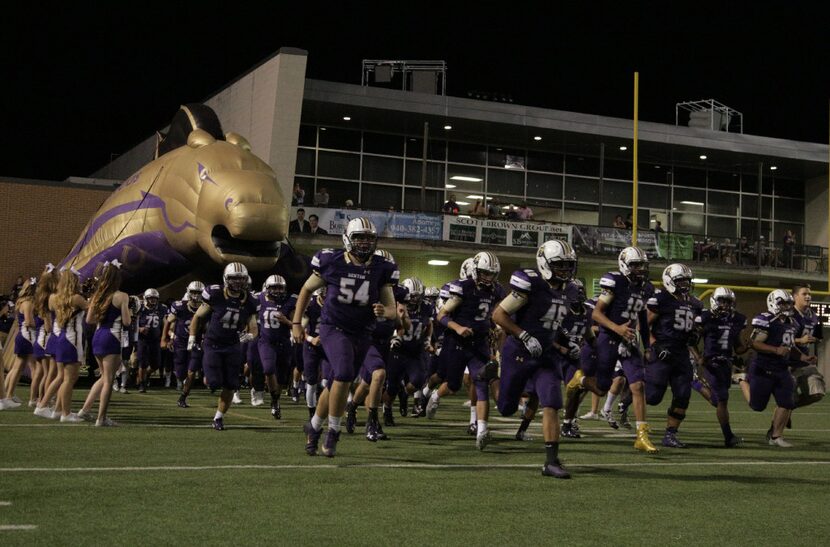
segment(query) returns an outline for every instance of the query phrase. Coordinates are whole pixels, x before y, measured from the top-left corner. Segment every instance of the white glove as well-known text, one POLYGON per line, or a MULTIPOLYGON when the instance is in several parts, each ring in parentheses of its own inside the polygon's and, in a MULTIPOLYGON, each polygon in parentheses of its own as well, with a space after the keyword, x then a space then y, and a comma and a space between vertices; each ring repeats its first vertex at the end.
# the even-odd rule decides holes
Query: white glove
POLYGON ((537 339, 531 335, 526 331, 522 331, 519 336, 519 338, 522 342, 530 354, 534 357, 540 356, 543 352, 543 347, 537 339))
POLYGON ((399 335, 395 335, 391 338, 390 343, 390 348, 393 349, 399 348, 402 344, 402 340, 399 335))
POLYGON ((569 341, 568 344, 569 351, 568 352, 568 358, 575 360, 579 358, 581 351, 581 346, 573 341, 569 341))
POLYGON ((618 357, 623 358, 631 357, 632 353, 629 345, 623 342, 621 342, 618 347, 618 357))
POLYGON ((194 335, 189 335, 187 345, 187 349, 188 351, 192 351, 196 346, 196 336, 194 335))
POLYGON ((254 336, 254 335, 248 332, 247 332, 240 334, 239 339, 240 343, 244 343, 253 341, 255 337, 254 336))

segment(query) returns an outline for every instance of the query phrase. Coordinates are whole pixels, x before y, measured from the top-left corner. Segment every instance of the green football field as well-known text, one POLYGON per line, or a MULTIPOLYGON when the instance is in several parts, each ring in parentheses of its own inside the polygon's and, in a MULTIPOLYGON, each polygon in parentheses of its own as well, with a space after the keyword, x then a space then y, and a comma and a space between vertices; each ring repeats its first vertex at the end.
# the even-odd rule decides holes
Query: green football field
MULTIPOLYGON (((653 457, 633 451, 630 431, 612 431, 603 421, 582 422, 583 439, 563 441, 560 455, 574 477, 569 482, 540 476, 544 453, 539 424, 530 426, 534 439, 524 443, 512 439, 519 420, 498 417, 491 420, 495 441, 483 452, 475 451, 473 438, 465 435, 468 413, 460 397, 445 398, 435 420, 396 417, 398 426, 385 429, 392 439, 372 445, 359 432, 342 437, 337 458, 306 457, 301 426, 308 414, 304 405, 284 401, 284 420, 274 421, 265 407, 251 408, 247 397, 227 415, 225 432, 210 429, 215 400, 204 391, 194 392, 189 410, 176 408, 176 391, 156 389, 146 394, 114 394, 111 415, 121 427, 96 429, 88 424, 68 425, 36 418, 22 408, 0 412, 0 545, 324 544, 349 545, 601 544, 606 545, 821 544, 830 534, 827 504, 830 494, 830 419, 827 401, 796 411, 793 430, 785 435, 796 447, 788 449, 767 446, 764 437, 771 412, 752 413, 733 389, 733 429, 745 438, 744 448, 724 449, 713 409, 696 394, 680 437, 692 446, 686 450, 663 450, 653 457)), ((665 414, 665 406, 651 409, 654 442, 659 440, 665 414)), ((74 411, 78 409, 86 390, 76 391, 74 411)))

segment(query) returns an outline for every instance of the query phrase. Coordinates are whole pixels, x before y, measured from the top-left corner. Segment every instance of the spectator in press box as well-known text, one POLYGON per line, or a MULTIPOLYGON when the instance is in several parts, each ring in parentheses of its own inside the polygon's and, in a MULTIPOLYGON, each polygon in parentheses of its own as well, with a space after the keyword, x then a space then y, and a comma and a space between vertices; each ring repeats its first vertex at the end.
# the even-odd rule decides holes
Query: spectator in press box
POLYGON ((517 209, 517 215, 519 220, 533 220, 533 213, 531 208, 527 204, 523 202, 517 209))
POLYGON ((305 192, 302 188, 299 183, 295 183, 292 193, 292 205, 296 206, 305 204, 304 203, 305 192))
POLYGON ((456 198, 455 194, 450 194, 448 201, 444 203, 442 207, 441 212, 447 214, 459 214, 460 210, 459 206, 456 202, 456 198))
POLYGON ((329 195, 326 187, 321 187, 319 192, 315 194, 314 203, 317 206, 324 207, 328 207, 329 201, 329 195))

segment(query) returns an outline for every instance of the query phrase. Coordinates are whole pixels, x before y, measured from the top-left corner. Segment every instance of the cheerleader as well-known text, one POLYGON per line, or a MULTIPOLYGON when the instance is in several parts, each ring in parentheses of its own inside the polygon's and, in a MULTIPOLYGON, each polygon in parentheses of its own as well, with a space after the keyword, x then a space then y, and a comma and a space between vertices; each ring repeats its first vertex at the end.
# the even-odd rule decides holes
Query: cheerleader
POLYGON ((34 305, 36 328, 36 341, 34 345, 35 368, 33 371, 29 405, 31 407, 36 406, 40 395, 44 394, 49 383, 53 380, 57 372, 51 353, 48 349, 53 322, 53 318, 48 306, 48 297, 56 291, 58 277, 54 270, 54 266, 50 263, 46 267, 40 278, 35 292, 34 305))
POLYGON ((36 325, 34 309, 34 298, 36 290, 36 278, 32 277, 25 281, 19 293, 15 305, 18 327, 18 332, 14 341, 14 350, 15 358, 14 363, 5 382, 5 408, 16 408, 22 402, 15 395, 15 390, 21 375, 27 366, 33 373, 35 364, 34 347, 36 336, 36 325))
MULTIPOLYGON (((75 414, 70 412, 73 389, 78 377, 80 364, 85 358, 83 342, 83 313, 87 308, 87 301, 81 294, 80 273, 73 269, 64 269, 61 273, 57 288, 57 292, 49 297, 49 309, 55 313, 57 339, 54 345, 54 357, 62 379, 57 394, 61 422, 75 423, 84 421, 75 414)), ((38 404, 35 415, 43 417, 54 417, 47 406, 49 400, 54 393, 52 389, 56 382, 53 382, 38 404)))
POLYGON ((89 324, 97 324, 92 343, 92 350, 101 373, 100 378, 94 383, 78 416, 84 419, 92 420, 91 410, 95 400, 100 398, 99 409, 95 426, 116 426, 107 416, 108 405, 111 397, 114 378, 121 365, 122 339, 124 329, 128 328, 131 323, 128 295, 119 290, 121 282, 120 263, 116 260, 104 264, 97 286, 90 299, 85 321, 89 324))

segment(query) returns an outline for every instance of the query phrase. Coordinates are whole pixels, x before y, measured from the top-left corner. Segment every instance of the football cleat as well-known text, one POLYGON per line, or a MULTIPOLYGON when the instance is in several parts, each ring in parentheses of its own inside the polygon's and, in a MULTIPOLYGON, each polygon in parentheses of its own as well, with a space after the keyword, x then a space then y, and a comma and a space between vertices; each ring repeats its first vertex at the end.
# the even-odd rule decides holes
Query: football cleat
POLYGON ((415 405, 412 412, 412 417, 416 418, 423 417, 426 415, 426 408, 419 402, 415 404, 415 405))
POLYGON ((377 442, 378 438, 377 426, 373 420, 369 419, 366 424, 365 431, 365 436, 368 441, 373 442, 377 442))
MULTIPOLYGON (((402 388, 398 393, 399 407, 399 412, 401 417, 406 417, 408 413, 408 407, 409 395, 406 389, 402 388)), ((389 425, 388 423, 384 425, 389 425)))
POLYGON ((677 433, 675 432, 666 431, 662 440, 662 444, 664 447, 677 448, 687 448, 687 445, 681 441, 677 437, 677 433))
POLYGON ((489 443, 491 439, 489 431, 485 431, 485 432, 481 434, 477 434, 476 439, 476 448, 481 451, 484 450, 489 443))
POLYGON ((566 470, 564 468, 559 460, 556 460, 552 463, 547 463, 543 466, 542 473, 543 476, 548 476, 560 479, 571 479, 570 473, 566 470))
POLYGON ((649 428, 647 424, 638 425, 636 439, 634 445, 635 449, 651 454, 656 454, 660 450, 653 445, 649 438, 649 428))
POLYGON ((471 436, 476 436, 477 434, 477 424, 475 423, 470 423, 467 429, 467 434, 471 436))
POLYGON ((146 393, 146 384, 145 382, 141 382, 138 387, 138 392, 141 393, 146 393))
POLYGON ((767 431, 765 437, 768 442, 770 442, 772 439, 773 426, 771 425, 767 431))
POLYGON ((383 412, 384 422, 383 426, 394 427, 396 425, 394 420, 393 413, 391 407, 384 407, 383 412))
POLYGON ((120 393, 123 394, 127 394, 129 393, 125 386, 121 386, 119 390, 120 393))
POLYGON ((733 435, 727 439, 725 439, 724 443, 725 447, 729 448, 738 447, 743 444, 743 438, 733 435))
POLYGON ((439 400, 435 400, 431 396, 425 408, 425 414, 428 419, 433 419, 436 413, 439 406, 439 400))
POLYGON ((219 431, 225 430, 224 429, 224 423, 223 418, 217 418, 213 420, 213 429, 219 431))
POLYGON ((346 431, 350 434, 354 434, 357 419, 356 418, 356 412, 357 408, 354 403, 348 402, 346 409, 346 431))
POLYGON ((322 429, 318 431, 314 430, 309 420, 303 427, 303 429, 307 437, 305 448, 307 455, 312 456, 316 455, 317 453, 320 438, 322 434, 322 429))
POLYGON ((274 419, 279 420, 281 419, 281 409, 280 404, 278 399, 273 399, 271 405, 271 414, 274 419))
POLYGON ((600 415, 603 419, 607 421, 608 425, 613 429, 619 429, 619 425, 613 416, 611 412, 607 412, 607 414, 604 410, 600 410, 600 415))
POLYGON ((189 404, 188 406, 186 399, 186 396, 182 395, 179 398, 177 403, 178 407, 183 408, 189 408, 189 404))
POLYGON ((789 448, 794 446, 790 443, 783 439, 783 437, 775 437, 769 439, 769 445, 773 446, 777 446, 783 448, 789 448))
POLYGON ((238 391, 234 391, 232 402, 234 404, 240 404, 243 402, 240 396, 238 391))
POLYGON ((378 440, 382 441, 389 440, 389 438, 385 433, 381 424, 376 422, 377 438, 378 440))
POLYGON ((570 423, 567 424, 563 423, 561 429, 561 435, 562 437, 579 439, 581 436, 579 432, 572 427, 574 426, 570 423))
POLYGON ((532 439, 531 435, 525 430, 524 431, 520 430, 516 432, 515 439, 518 441, 531 441, 532 439))
POLYGON ((340 436, 340 432, 337 432, 331 429, 330 428, 327 432, 322 451, 325 456, 331 458, 336 455, 336 446, 340 436))
POLYGON ((600 419, 600 415, 592 411, 589 411, 578 418, 585 420, 598 420, 600 419))

